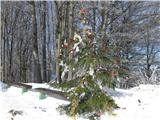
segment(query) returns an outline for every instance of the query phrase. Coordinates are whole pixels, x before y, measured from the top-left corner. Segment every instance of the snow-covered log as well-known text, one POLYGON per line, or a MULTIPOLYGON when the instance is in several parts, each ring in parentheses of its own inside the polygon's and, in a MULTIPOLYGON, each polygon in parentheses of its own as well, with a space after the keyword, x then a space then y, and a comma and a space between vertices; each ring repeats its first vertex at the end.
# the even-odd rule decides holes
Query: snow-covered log
POLYGON ((67 99, 64 94, 63 92, 57 90, 53 90, 45 88, 38 87, 40 88, 35 88, 31 85, 28 85, 24 83, 8 83, 10 87, 11 86, 12 86, 20 88, 25 88, 29 90, 34 92, 38 92, 43 93, 51 97, 52 97, 62 100, 67 100, 67 99))

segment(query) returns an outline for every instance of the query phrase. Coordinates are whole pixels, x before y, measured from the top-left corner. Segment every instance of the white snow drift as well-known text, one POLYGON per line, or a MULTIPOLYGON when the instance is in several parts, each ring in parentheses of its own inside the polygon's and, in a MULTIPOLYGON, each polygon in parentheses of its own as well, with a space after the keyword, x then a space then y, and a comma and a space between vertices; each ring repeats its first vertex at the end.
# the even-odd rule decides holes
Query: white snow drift
MULTIPOLYGON (((39 93, 32 92, 28 91, 28 92, 22 94, 22 89, 14 87, 11 87, 6 90, 5 91, 6 87, 3 83, 0 82, 0 120, 71 120, 73 119, 65 115, 60 115, 58 111, 55 109, 59 106, 57 105, 65 104, 68 102, 60 100, 54 98, 48 97, 46 99, 42 100, 39 99, 39 93)), ((160 106, 159 102, 160 100, 160 86, 156 85, 141 85, 138 87, 136 87, 128 90, 116 89, 116 91, 111 93, 116 102, 120 107, 121 108, 113 112, 117 115, 112 116, 107 114, 103 115, 102 114, 101 120, 159 120, 160 118, 159 110, 160 106)), ((78 118, 78 120, 86 120, 83 118, 78 118)), ((31 84, 36 86, 38 85, 36 84, 31 84)))

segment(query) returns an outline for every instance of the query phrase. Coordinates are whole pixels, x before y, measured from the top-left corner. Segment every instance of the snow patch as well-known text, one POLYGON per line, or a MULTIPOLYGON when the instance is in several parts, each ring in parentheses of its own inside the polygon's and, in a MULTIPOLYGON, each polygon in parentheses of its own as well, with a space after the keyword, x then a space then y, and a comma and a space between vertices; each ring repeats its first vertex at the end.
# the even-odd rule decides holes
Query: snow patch
MULTIPOLYGON (((14 120, 54 120, 55 118, 58 120, 69 120, 73 119, 65 115, 60 115, 60 113, 55 109, 60 105, 69 103, 67 101, 59 100, 54 98, 48 97, 47 98, 43 100, 39 100, 39 93, 35 92, 28 91, 28 92, 22 94, 22 89, 14 87, 9 87, 6 92, 0 91, 0 120, 11 120, 11 118, 14 118, 14 120), (14 116, 8 111, 12 111, 11 110, 16 111, 20 111, 24 114, 18 114, 14 116)), ((102 88, 105 90, 106 94, 110 94, 118 105, 121 108, 114 111, 115 115, 114 116, 106 114, 102 115, 101 120, 108 120, 106 119, 113 120, 159 120, 160 116, 159 113, 160 103, 159 105, 160 97, 160 86, 158 85, 140 85, 140 86, 130 89, 126 90, 120 89, 115 89, 115 91, 112 90, 108 88, 102 88)), ((43 85, 32 83, 30 84, 34 86, 35 87, 49 87, 45 84, 41 84, 43 85)), ((79 116, 77 120, 86 120, 83 118, 79 118, 79 116)), ((1 88, 5 84, 1 83, 0 84, 1 88)), ((83 93, 82 96, 84 95, 83 93)))

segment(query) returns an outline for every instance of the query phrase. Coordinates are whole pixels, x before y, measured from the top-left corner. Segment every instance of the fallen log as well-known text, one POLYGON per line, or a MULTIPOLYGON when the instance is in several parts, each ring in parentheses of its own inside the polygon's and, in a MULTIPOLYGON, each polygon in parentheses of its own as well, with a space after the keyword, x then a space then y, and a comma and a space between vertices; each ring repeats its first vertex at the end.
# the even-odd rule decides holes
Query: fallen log
POLYGON ((67 96, 66 98, 65 93, 60 91, 48 89, 46 88, 34 88, 36 89, 32 89, 31 91, 43 93, 51 97, 52 97, 63 100, 67 100, 67 96))
POLYGON ((13 86, 19 88, 25 88, 30 91, 34 92, 38 92, 46 94, 48 96, 53 97, 57 99, 64 100, 68 101, 66 95, 65 97, 65 93, 60 91, 48 89, 46 88, 36 88, 32 89, 32 85, 28 85, 24 83, 15 83, 11 82, 13 83, 8 83, 9 86, 13 86))
POLYGON ((9 86, 12 86, 20 88, 32 89, 32 85, 28 85, 23 83, 15 83, 11 82, 13 83, 8 83, 9 86))

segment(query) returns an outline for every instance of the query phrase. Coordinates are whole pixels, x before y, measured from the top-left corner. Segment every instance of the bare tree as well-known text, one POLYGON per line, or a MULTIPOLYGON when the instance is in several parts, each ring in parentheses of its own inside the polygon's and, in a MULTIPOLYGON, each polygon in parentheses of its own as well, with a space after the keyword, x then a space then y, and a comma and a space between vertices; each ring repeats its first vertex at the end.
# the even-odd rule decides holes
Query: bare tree
POLYGON ((33 2, 31 2, 33 9, 32 19, 33 29, 33 52, 35 67, 35 72, 34 70, 35 74, 34 73, 35 77, 35 82, 37 82, 41 83, 42 81, 41 71, 41 67, 39 59, 39 53, 38 46, 38 42, 37 35, 38 37, 37 32, 37 25, 36 12, 36 8, 34 0, 33 2))

